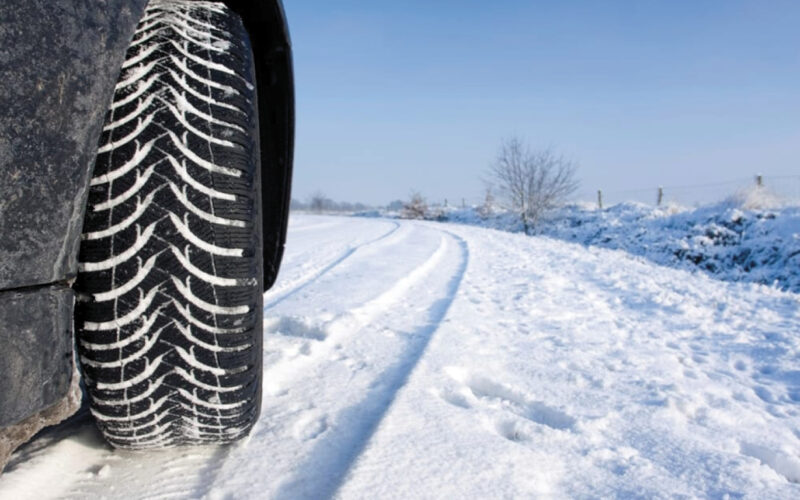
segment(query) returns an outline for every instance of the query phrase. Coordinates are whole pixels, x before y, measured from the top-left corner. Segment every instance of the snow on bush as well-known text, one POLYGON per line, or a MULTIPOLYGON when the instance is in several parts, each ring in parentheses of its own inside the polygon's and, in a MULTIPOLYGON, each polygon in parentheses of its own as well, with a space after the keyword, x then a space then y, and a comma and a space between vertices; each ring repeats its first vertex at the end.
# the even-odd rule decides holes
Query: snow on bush
POLYGON ((595 211, 573 206, 564 209, 541 228, 540 234, 590 245, 623 250, 649 259, 661 264, 686 268, 698 268, 722 279, 734 281, 749 281, 770 285, 775 284, 780 288, 800 292, 800 207, 788 207, 780 209, 746 209, 743 204, 729 201, 692 210, 684 210, 674 207, 659 209, 632 203, 620 204, 603 211, 595 211))
MULTIPOLYGON (((788 206, 761 187, 738 193, 721 203, 690 209, 675 205, 654 207, 638 203, 622 203, 600 211, 589 205, 571 205, 553 212, 535 229, 537 234, 588 245, 621 250, 641 256, 660 264, 688 269, 699 269, 724 280, 754 282, 800 293, 800 206, 788 206)), ((524 227, 518 215, 498 209, 488 216, 479 208, 451 209, 438 213, 437 219, 522 233, 524 227)))

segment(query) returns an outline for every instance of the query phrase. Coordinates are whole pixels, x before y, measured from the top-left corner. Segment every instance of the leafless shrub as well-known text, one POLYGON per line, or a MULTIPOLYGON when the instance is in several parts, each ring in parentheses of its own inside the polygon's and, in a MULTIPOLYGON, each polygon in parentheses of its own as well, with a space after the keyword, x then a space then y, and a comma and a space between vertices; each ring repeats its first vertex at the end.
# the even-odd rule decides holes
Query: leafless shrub
POLYGON ((415 191, 411 193, 409 201, 404 204, 403 209, 400 216, 407 219, 425 219, 428 215, 428 206, 424 197, 418 192, 415 191))
POLYGON ((321 191, 316 191, 311 197, 309 201, 309 209, 313 212, 317 213, 321 213, 329 209, 331 204, 331 200, 326 197, 321 191))

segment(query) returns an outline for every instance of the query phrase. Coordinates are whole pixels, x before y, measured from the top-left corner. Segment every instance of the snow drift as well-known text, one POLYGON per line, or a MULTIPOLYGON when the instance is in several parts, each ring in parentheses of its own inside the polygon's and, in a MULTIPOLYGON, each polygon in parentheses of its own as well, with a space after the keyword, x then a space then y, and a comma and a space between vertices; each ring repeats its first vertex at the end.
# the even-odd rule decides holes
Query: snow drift
MULTIPOLYGON (((784 206, 768 195, 746 191, 721 203, 691 209, 678 206, 654 207, 639 203, 623 203, 601 210, 583 205, 570 205, 554 212, 535 230, 536 234, 587 245, 620 250, 646 258, 659 264, 690 270, 700 270, 722 280, 752 282, 776 286, 783 290, 800 292, 800 206, 784 206)), ((488 214, 482 209, 474 208, 438 210, 435 219, 519 232, 523 225, 513 213, 498 208, 488 214)))

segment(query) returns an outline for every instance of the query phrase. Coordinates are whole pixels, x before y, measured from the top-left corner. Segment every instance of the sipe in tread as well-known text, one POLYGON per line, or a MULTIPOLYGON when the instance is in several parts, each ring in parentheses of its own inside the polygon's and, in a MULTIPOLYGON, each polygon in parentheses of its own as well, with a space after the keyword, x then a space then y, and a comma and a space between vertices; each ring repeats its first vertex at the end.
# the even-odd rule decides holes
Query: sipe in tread
POLYGON ((76 311, 79 353, 94 416, 106 439, 117 447, 138 448, 235 441, 247 434, 258 416, 260 402, 262 303, 263 274, 257 116, 251 49, 241 20, 221 3, 177 0, 152 0, 136 30, 106 118, 90 190, 75 287, 80 298, 76 311))

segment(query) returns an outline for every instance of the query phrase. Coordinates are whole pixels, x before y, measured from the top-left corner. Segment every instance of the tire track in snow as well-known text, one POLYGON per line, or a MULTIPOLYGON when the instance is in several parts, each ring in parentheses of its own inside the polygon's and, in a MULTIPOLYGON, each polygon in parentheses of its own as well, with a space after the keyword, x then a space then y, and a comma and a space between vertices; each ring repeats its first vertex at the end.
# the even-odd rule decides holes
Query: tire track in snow
POLYGON ((443 236, 435 251, 421 264, 376 297, 356 308, 347 311, 333 318, 319 327, 321 334, 318 343, 311 347, 305 358, 285 360, 264 368, 264 384, 265 390, 276 394, 282 392, 287 387, 292 387, 294 379, 305 376, 310 370, 310 366, 328 359, 338 345, 343 345, 377 317, 391 309, 391 307, 401 301, 411 287, 423 281, 440 263, 446 252, 446 241, 443 236))
MULTIPOLYGON (((308 459, 295 470, 299 471, 276 492, 275 498, 328 498, 333 496, 344 482, 350 469, 365 449, 398 394, 419 362, 434 335, 445 318, 465 275, 469 259, 469 249, 465 240, 449 231, 440 231, 448 236, 443 237, 455 242, 460 260, 455 272, 446 283, 443 293, 426 308, 408 335, 405 344, 395 358, 395 362, 386 367, 375 376, 371 389, 362 400, 337 414, 337 421, 350 423, 349 427, 340 425, 326 436, 307 454, 308 459)), ((431 268, 436 266, 445 253, 440 246, 435 255, 415 271, 427 267, 435 259, 431 268)), ((391 290, 369 304, 382 304, 381 297, 395 295, 395 300, 403 296, 391 290)), ((433 269, 427 269, 417 279, 427 276, 433 269)), ((411 286, 399 286, 406 294, 411 286)))
POLYGON ((360 249, 376 244, 387 239, 400 228, 400 224, 393 221, 394 227, 382 235, 366 242, 348 248, 327 264, 321 268, 315 269, 307 273, 296 279, 293 283, 286 285, 287 291, 279 293, 277 297, 264 304, 264 311, 272 308, 301 291, 321 278, 332 270, 340 265, 360 249))
POLYGON ((338 221, 336 222, 313 223, 300 226, 296 226, 291 229, 292 233, 296 234, 301 232, 310 231, 318 231, 322 229, 326 229, 338 226, 342 224, 338 221))

